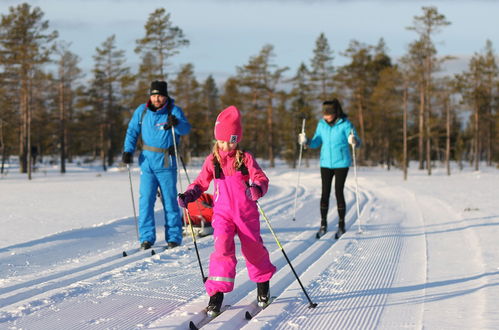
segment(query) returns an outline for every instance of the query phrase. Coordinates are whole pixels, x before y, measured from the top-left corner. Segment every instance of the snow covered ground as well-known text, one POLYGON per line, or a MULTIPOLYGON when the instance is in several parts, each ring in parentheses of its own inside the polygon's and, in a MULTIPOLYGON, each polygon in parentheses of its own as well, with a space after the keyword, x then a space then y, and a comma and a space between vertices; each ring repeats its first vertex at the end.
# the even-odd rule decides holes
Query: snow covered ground
MULTIPOLYGON (((297 203, 296 221, 292 221, 297 172, 283 165, 266 171, 271 180, 271 188, 260 203, 312 301, 318 304, 313 310, 263 219, 262 236, 278 270, 271 282, 271 293, 277 299, 248 323, 243 316, 246 310, 252 309, 256 295, 255 284, 249 281, 240 251, 235 291, 226 295, 224 303, 230 305, 229 309, 204 327, 222 329, 401 329, 486 329, 499 328, 499 180, 499 170, 483 167, 478 173, 467 168, 447 176, 443 170, 435 169, 432 176, 412 168, 406 182, 398 170, 360 168, 358 172, 360 219, 356 216, 354 172, 350 171, 345 192, 349 207, 347 215, 347 233, 336 242, 333 232, 337 221, 336 209, 332 206, 329 217, 330 232, 319 240, 314 237, 319 223, 320 179, 318 166, 314 164, 302 170, 297 203)), ((114 169, 105 173, 89 167, 71 167, 65 175, 57 174, 57 168, 38 169, 31 182, 13 168, 0 179, 0 329, 187 329, 190 321, 201 320, 208 299, 204 291, 192 239, 186 236, 182 247, 161 252, 151 257, 146 250, 123 258, 122 250, 131 250, 137 246, 127 169, 114 169)), ((199 251, 205 273, 212 245, 211 236, 198 239, 199 251)), ((164 237, 161 228, 162 210, 157 202, 158 237, 164 237)), ((137 201, 138 172, 135 168, 132 176, 137 201)), ((200 167, 189 167, 190 177, 196 176, 200 167)), ((160 238, 155 249, 159 252, 164 244, 160 238)))

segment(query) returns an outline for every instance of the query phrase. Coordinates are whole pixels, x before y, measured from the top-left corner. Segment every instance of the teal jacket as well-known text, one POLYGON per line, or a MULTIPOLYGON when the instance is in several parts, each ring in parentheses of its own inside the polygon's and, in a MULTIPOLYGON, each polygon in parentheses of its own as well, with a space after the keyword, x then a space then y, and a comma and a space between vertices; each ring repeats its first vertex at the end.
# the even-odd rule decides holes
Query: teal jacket
POLYGON ((308 147, 315 149, 316 148, 321 147, 320 156, 320 166, 326 168, 345 168, 351 166, 352 160, 350 151, 351 147, 348 142, 348 137, 352 130, 357 140, 357 147, 359 147, 361 142, 353 125, 345 116, 344 118, 340 118, 332 125, 328 124, 324 119, 321 119, 318 124, 313 138, 308 143, 308 147))

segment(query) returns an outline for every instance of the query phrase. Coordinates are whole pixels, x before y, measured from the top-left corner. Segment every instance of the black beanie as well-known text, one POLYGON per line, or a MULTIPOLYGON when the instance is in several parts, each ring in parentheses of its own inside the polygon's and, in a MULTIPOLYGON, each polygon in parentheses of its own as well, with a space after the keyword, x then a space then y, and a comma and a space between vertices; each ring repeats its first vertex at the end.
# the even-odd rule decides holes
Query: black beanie
POLYGON ((166 97, 168 97, 167 87, 167 83, 164 81, 153 81, 151 84, 150 91, 150 95, 162 95, 166 97))

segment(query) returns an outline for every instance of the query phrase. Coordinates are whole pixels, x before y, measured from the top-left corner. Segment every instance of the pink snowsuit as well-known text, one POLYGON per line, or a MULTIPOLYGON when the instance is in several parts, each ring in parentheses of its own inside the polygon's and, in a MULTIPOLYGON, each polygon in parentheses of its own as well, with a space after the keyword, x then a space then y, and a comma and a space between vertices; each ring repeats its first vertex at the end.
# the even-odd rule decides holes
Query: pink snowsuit
POLYGON ((215 172, 212 153, 207 157, 204 163, 200 174, 188 189, 192 189, 196 184, 203 192, 209 188, 210 183, 214 178, 214 202, 212 226, 214 230, 213 236, 214 240, 214 252, 210 255, 209 276, 205 284, 207 293, 211 296, 218 292, 229 292, 233 290, 236 272, 236 262, 234 236, 238 234, 241 244, 242 253, 245 259, 250 279, 254 282, 264 282, 269 280, 277 269, 270 261, 269 254, 263 243, 260 233, 259 213, 255 201, 250 200, 246 195, 246 184, 249 180, 260 187, 263 195, 267 192, 269 180, 252 155, 247 152, 244 153, 244 163, 248 170, 249 175, 245 175, 233 167, 236 150, 225 152, 220 150, 221 162, 220 166, 222 170, 219 178, 215 178, 215 172))

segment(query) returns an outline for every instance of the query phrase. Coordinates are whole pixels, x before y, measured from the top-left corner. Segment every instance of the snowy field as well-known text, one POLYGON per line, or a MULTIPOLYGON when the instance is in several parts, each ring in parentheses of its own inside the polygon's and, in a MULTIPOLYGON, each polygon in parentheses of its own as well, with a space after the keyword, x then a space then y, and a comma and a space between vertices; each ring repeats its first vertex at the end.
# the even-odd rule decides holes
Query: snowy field
MULTIPOLYGON (((263 238, 278 271, 271 281, 271 295, 276 297, 273 303, 250 321, 245 320, 244 313, 255 309, 256 287, 249 279, 238 248, 238 272, 234 291, 226 295, 224 302, 230 308, 202 328, 225 329, 499 329, 499 169, 483 167, 480 171, 454 169, 450 177, 443 169, 435 168, 432 177, 412 167, 405 182, 399 170, 360 168, 358 172, 360 219, 356 215, 354 171, 350 171, 345 190, 348 206, 346 234, 336 241, 333 234, 337 221, 336 207, 331 207, 329 215, 330 232, 319 240, 314 237, 319 225, 320 178, 317 163, 302 169, 297 204, 296 221, 292 221, 297 177, 295 171, 283 165, 265 171, 271 180, 270 191, 260 202, 308 294, 317 307, 312 309, 265 223, 261 222, 263 238)), ((61 176, 55 168, 39 168, 30 182, 14 168, 0 178, 0 329, 188 329, 190 321, 199 322, 207 301, 191 236, 186 236, 180 248, 163 251, 162 211, 157 201, 158 240, 154 257, 147 250, 122 258, 122 250, 133 250, 137 245, 127 170, 116 168, 104 173, 95 168, 69 166, 67 174, 61 176)), ((204 271, 208 269, 208 258, 213 246, 209 236, 197 240, 204 271)), ((134 167, 132 178, 137 201, 139 173, 134 167)), ((197 176, 199 166, 188 167, 190 178, 197 176)), ((336 205, 333 194, 330 205, 336 205)), ((188 183, 183 175, 183 187, 188 183)))

